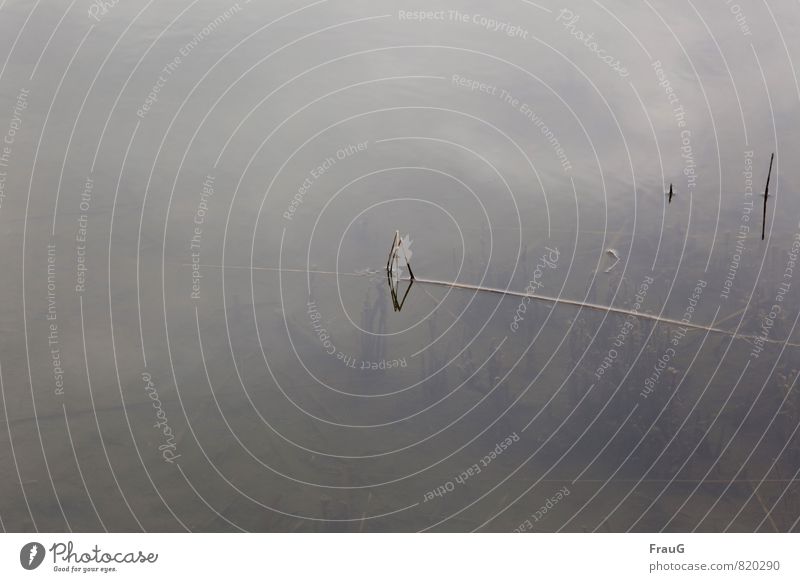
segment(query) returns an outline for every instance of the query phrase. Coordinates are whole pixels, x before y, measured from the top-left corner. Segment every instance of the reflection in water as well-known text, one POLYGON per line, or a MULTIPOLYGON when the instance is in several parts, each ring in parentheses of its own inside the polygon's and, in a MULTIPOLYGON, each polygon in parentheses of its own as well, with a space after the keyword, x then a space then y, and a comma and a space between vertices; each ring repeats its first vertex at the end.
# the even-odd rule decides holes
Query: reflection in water
POLYGON ((398 298, 402 289, 401 280, 395 281, 393 278, 391 271, 387 273, 389 286, 391 293, 394 310, 397 312, 401 311, 412 286, 415 281, 413 277, 405 280, 408 284, 403 293, 402 291, 402 299, 398 298))

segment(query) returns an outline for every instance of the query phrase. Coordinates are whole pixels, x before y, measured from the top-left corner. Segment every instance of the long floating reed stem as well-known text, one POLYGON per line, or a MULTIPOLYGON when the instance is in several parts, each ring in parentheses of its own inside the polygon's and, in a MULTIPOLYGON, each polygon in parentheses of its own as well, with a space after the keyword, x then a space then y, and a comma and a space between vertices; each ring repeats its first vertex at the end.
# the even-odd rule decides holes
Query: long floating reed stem
POLYGON ((753 335, 739 334, 732 331, 695 323, 687 322, 632 310, 570 299, 524 293, 518 291, 453 282, 419 278, 414 278, 415 283, 432 285, 470 290, 523 298, 529 298, 540 301, 590 309, 595 311, 608 312, 649 320, 664 324, 725 335, 739 339, 752 340, 758 339, 769 343, 784 344, 795 347, 800 347, 800 345, 786 341, 771 339, 753 335))
MULTIPOLYGON (((759 339, 764 342, 800 348, 800 344, 787 341, 746 334, 741 334, 715 327, 692 323, 686 323, 682 321, 627 309, 564 298, 559 298, 541 295, 535 295, 507 289, 502 289, 455 282, 418 278, 414 277, 414 283, 456 288, 523 298, 529 298, 545 302, 586 308, 597 311, 614 313, 686 328, 720 334, 738 339, 751 340, 759 339)), ((274 271, 355 277, 374 277, 380 273, 376 270, 367 270, 367 272, 349 273, 340 273, 333 271, 268 267, 221 265, 202 264, 203 268, 216 268, 254 270, 274 271)), ((194 265, 183 262, 182 266, 189 267, 194 265)), ((405 277, 401 280, 411 281, 410 277, 405 277)))

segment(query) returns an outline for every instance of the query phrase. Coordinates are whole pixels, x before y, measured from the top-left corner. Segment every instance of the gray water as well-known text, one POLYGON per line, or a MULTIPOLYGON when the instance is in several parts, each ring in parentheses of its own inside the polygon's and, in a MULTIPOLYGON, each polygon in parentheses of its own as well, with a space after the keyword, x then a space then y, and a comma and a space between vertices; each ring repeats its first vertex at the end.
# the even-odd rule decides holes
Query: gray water
POLYGON ((795 2, 626 2, 428 1, 206 2, 121 0, 117 3, 0 1, 0 326, 0 425, 0 523, 6 531, 797 531, 800 514, 797 375, 800 212, 798 149, 800 14, 795 2), (385 268, 395 230, 409 237, 414 281, 400 311, 394 310, 385 268), (775 156, 761 241, 763 190, 772 152, 775 156), (559 303, 521 297, 520 293, 565 299, 559 303), (423 22, 408 12, 429 11, 423 22))

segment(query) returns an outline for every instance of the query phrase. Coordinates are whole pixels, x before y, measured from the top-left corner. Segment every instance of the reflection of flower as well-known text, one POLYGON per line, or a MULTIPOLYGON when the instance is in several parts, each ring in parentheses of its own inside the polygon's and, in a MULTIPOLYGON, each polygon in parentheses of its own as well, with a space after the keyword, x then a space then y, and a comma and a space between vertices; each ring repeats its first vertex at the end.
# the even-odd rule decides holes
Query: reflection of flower
POLYGON ((407 269, 412 255, 411 246, 413 242, 410 238, 409 234, 406 235, 398 240, 394 250, 391 266, 391 272, 394 279, 400 279, 403 268, 407 269))

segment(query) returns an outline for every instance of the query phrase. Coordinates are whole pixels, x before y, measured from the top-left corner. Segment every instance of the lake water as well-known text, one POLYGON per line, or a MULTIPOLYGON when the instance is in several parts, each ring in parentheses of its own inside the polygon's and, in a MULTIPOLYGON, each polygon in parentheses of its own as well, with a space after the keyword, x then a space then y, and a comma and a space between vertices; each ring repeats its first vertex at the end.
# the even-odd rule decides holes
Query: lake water
POLYGON ((0 405, 0 522, 7 531, 792 531, 800 518, 798 423, 800 205, 798 151, 800 12, 796 2, 597 2, 359 1, 26 2, 0 1, 0 298, 0 405), (385 269, 396 231, 403 237, 415 281, 402 271, 394 307, 385 269), (765 214, 763 195, 774 152, 765 214))

